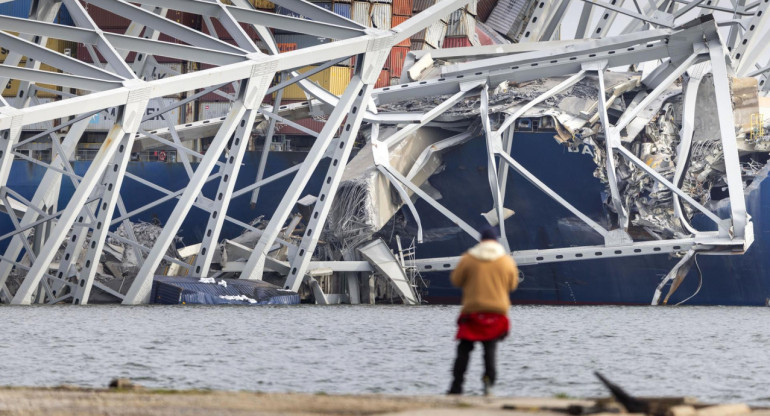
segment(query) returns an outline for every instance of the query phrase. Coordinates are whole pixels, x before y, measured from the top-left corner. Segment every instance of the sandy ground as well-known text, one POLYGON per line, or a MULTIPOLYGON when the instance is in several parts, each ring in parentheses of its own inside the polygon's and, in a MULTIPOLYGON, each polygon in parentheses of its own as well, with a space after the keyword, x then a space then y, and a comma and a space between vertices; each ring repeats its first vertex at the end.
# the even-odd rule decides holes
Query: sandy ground
MULTIPOLYGON (((476 415, 480 416, 495 415, 521 416, 528 415, 565 415, 568 407, 574 405, 590 408, 596 402, 587 400, 544 398, 491 398, 468 396, 408 396, 359 395, 353 396, 313 394, 200 391, 175 391, 132 389, 122 390, 61 388, 0 388, 0 416, 44 415, 57 416, 112 416, 145 415, 149 416, 246 415, 394 415, 409 416, 418 415, 433 416, 476 415)), ((727 408, 709 413, 696 412, 688 416, 711 416, 748 414, 748 409, 727 408)), ((751 416, 770 416, 769 411, 754 411, 751 416)), ((618 413, 602 413, 608 415, 618 413)))
POLYGON ((0 388, 0 415, 59 415, 63 416, 120 415, 147 415, 152 416, 183 415, 383 415, 470 415, 565 414, 543 411, 543 407, 556 407, 565 409, 568 405, 577 403, 592 404, 585 401, 550 399, 541 399, 428 396, 414 397, 371 395, 343 396, 318 394, 286 394, 243 392, 134 390, 103 390, 67 388, 0 388), (503 409, 507 406, 515 406, 523 410, 503 409))

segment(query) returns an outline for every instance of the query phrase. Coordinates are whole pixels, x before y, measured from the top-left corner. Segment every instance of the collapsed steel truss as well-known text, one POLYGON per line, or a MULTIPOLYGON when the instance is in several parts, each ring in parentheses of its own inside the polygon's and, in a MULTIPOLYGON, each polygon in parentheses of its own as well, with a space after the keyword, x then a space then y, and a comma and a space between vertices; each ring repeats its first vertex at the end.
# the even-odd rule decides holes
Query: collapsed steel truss
MULTIPOLYGON (((503 236, 505 215, 502 204, 509 168, 526 178, 604 238, 604 245, 513 252, 520 265, 610 257, 698 251, 743 252, 753 241, 751 222, 746 212, 728 82, 731 75, 760 77, 760 89, 765 93, 770 84, 764 82, 769 66, 758 63, 767 46, 760 41, 766 25, 768 1, 737 1, 721 7, 717 1, 649 0, 625 9, 620 1, 583 0, 575 40, 553 41, 572 1, 555 1, 536 9, 519 44, 432 51, 434 58, 462 58, 467 61, 442 67, 440 76, 380 89, 372 88, 393 46, 466 4, 468 0, 443 0, 390 31, 366 28, 303 0, 277 0, 278 4, 313 20, 284 16, 253 10, 246 0, 233 0, 234 5, 202 0, 86 0, 91 4, 133 20, 125 35, 104 32, 96 26, 82 3, 76 0, 35 0, 29 19, 0 16, 0 43, 11 52, 0 67, 0 83, 20 79, 20 104, 15 108, 0 98, 0 198, 16 230, 0 238, 11 240, 0 260, 0 299, 15 304, 62 302, 86 304, 93 284, 129 304, 148 303, 153 276, 163 260, 186 269, 192 277, 209 276, 212 259, 225 221, 262 234, 241 272, 241 279, 261 279, 266 269, 285 275, 285 287, 297 291, 304 282, 314 285, 310 272, 324 267, 336 272, 373 272, 383 266, 371 261, 315 261, 312 257, 362 124, 370 125, 373 162, 420 221, 408 194, 416 194, 474 238, 480 237, 476 230, 391 166, 389 150, 466 97, 481 96, 480 116, 487 145, 489 182, 496 217, 503 236), (598 110, 607 154, 625 158, 674 193, 678 210, 683 201, 716 223, 718 231, 692 231, 690 237, 637 242, 627 234, 628 218, 617 187, 615 157, 607 157, 605 169, 618 222, 616 230, 598 225, 510 157, 512 125, 530 109, 589 76, 598 78, 598 110), (730 200, 730 218, 723 220, 622 146, 621 133, 651 103, 684 74, 698 69, 712 72, 730 200), (152 205, 177 200, 154 246, 142 246, 130 235, 122 238, 110 230, 143 210, 126 211, 120 185, 127 179, 142 181, 125 170, 136 141, 156 141, 200 160, 195 171, 183 157, 190 182, 177 192, 146 182, 146 186, 166 194, 152 205), (281 106, 281 90, 297 82, 329 116, 302 164, 265 178, 264 169, 276 121, 299 127, 290 114, 307 110, 308 103, 281 106), (14 157, 31 159, 17 151, 24 126, 48 121, 50 128, 25 142, 50 136, 55 154, 51 163, 36 162, 48 170, 31 201, 6 186, 14 157), (140 123, 196 99, 232 82, 239 85, 227 117, 149 132, 140 130, 140 123), (610 123, 604 81, 606 69, 648 63, 642 83, 650 92, 642 102, 625 112, 614 125, 610 123), (510 115, 495 129, 489 119, 488 91, 502 83, 568 76, 564 81, 510 115), (123 294, 94 281, 107 236, 129 244, 142 266, 130 288, 123 294), (259 188, 288 175, 294 176, 279 206, 262 231, 226 215, 231 199, 252 192, 251 203, 258 203, 259 188), (76 175, 69 162, 91 116, 113 107, 120 108, 114 124, 84 176, 76 175), (193 207, 209 212, 209 221, 195 261, 192 266, 166 254, 182 223, 193 207), (330 161, 300 243, 295 244, 280 235, 304 189, 325 158, 330 161), (337 97, 306 79, 314 72, 298 73, 296 69, 313 64, 321 70, 351 56, 357 58, 353 77, 342 95, 337 97), (234 188, 251 130, 264 119, 270 123, 257 179, 246 188, 234 188), (235 41, 233 45, 165 18, 168 9, 200 14, 209 23, 216 17, 235 41), (331 43, 279 54, 268 27, 335 39, 331 43), (155 55, 217 65, 211 69, 145 81, 156 66, 155 55), (85 63, 44 47, 48 38, 84 43, 97 63, 96 51, 106 59, 106 66, 85 63), (442 104, 424 113, 378 112, 378 106, 421 98, 447 96, 442 104), (188 129, 205 129, 215 137, 205 155, 184 146, 179 135, 188 129), (170 107, 145 115, 150 100, 193 90, 203 90, 170 107), (35 106, 34 92, 40 82, 64 87, 59 100, 35 106), (65 177, 77 186, 66 207, 57 207, 60 185, 65 177), (76 28, 51 23, 62 3, 72 13, 76 28), (5 285, 13 268, 26 271, 26 277, 14 294, 5 285), (209 180, 219 184, 215 199, 205 198, 200 191, 209 180), (269 254, 277 247, 286 247, 289 261, 279 261, 269 254), (238 23, 253 25, 260 37, 258 45, 238 23), (265 94, 279 93, 273 107, 260 105, 265 94), (185 41, 186 45, 158 41, 160 33, 185 41), (382 126, 396 126, 396 132, 383 138, 379 133, 382 126), (40 70, 41 62, 62 70, 62 74, 40 70), (65 252, 58 264, 53 264, 55 253, 66 243, 65 252), (31 247, 27 236, 33 228, 38 248, 31 247), (84 264, 74 264, 87 241, 84 264), (139 54, 132 64, 125 61, 129 51, 139 54), (720 25, 730 29, 725 41, 720 36, 720 25), (276 74, 290 75, 271 87, 276 74), (25 67, 18 67, 22 55, 29 58, 25 67), (76 88, 86 95, 69 94, 68 88, 76 88), (595 10, 602 13, 597 23, 591 16, 595 10), (69 120, 54 127, 53 119, 69 120)), ((416 259, 415 265, 422 272, 451 269, 459 258, 416 259)), ((687 90, 684 125, 694 117, 697 87, 687 90)), ((329 301, 315 283, 316 301, 329 301)), ((410 59, 421 59, 428 51, 412 52, 410 59)), ((692 125, 682 136, 692 135, 692 125)))

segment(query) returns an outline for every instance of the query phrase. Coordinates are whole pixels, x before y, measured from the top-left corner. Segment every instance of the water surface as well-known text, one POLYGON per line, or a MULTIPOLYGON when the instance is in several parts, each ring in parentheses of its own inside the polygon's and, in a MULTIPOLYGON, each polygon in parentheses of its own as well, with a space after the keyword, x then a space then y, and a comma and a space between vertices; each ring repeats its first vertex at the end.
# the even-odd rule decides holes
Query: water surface
MULTIPOLYGON (((97 306, 76 307, 66 306, 0 307, 0 375, 0 385, 52 386, 63 384, 103 387, 114 377, 128 377, 145 386, 158 388, 347 393, 436 394, 446 391, 455 350, 454 331, 458 306, 300 306, 285 307, 97 306)), ((497 395, 534 396, 568 395, 578 397, 607 395, 591 372, 598 371, 636 395, 691 395, 708 402, 745 402, 770 406, 770 308, 700 307, 573 307, 515 306, 511 308, 512 335, 499 346, 497 395)), ((480 392, 481 348, 475 348, 465 388, 472 393, 480 392)))

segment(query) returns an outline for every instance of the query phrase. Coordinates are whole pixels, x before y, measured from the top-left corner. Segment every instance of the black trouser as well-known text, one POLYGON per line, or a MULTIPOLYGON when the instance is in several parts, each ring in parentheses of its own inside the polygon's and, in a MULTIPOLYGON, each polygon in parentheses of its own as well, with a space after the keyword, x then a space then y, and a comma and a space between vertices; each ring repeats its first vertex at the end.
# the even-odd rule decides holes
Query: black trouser
MULTIPOLYGON (((464 376, 468 365, 470 354, 474 347, 474 341, 460 340, 457 350, 457 355, 453 369, 453 375, 454 379, 450 391, 452 393, 462 393, 462 388, 464 380, 464 376)), ((496 376, 495 361, 497 340, 481 341, 484 349, 484 364, 485 368, 484 377, 488 378, 491 384, 495 384, 496 376)))

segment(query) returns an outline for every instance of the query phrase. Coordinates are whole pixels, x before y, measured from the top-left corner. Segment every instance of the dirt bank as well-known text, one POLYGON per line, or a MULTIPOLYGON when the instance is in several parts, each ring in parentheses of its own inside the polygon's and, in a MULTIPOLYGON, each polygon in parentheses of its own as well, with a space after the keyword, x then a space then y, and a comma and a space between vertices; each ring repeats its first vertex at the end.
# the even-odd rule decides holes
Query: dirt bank
MULTIPOLYGON (((398 396, 360 395, 352 396, 317 394, 199 391, 176 391, 133 389, 116 390, 61 387, 57 388, 0 388, 0 415, 7 416, 47 415, 52 416, 118 416, 141 415, 145 416, 262 415, 403 415, 449 416, 458 415, 506 415, 510 416, 535 415, 565 415, 569 407, 594 414, 598 410, 595 406, 603 401, 547 398, 490 398, 466 396, 398 396)), ((694 416, 741 415, 752 411, 742 404, 743 407, 728 407, 716 412, 717 408, 703 409, 690 413, 687 408, 682 415, 694 416), (713 412, 702 413, 705 409, 713 412)), ((770 412, 756 409, 751 416, 770 416, 770 412)), ((611 406, 603 408, 605 412, 613 410, 611 406)))

